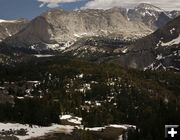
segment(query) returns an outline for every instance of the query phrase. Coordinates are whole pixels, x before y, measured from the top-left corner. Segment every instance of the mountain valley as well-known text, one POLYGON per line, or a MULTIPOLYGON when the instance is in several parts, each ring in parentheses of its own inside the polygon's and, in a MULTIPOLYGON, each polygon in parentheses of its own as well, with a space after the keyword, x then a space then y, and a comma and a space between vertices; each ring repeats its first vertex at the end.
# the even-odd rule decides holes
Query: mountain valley
POLYGON ((151 4, 142 3, 133 8, 128 8, 116 7, 108 9, 80 9, 76 10, 50 9, 44 12, 30 21, 25 19, 13 20, 0 20, 0 139, 5 140, 50 140, 118 140, 159 140, 164 139, 164 124, 180 124, 180 97, 179 93, 180 89, 180 11, 176 10, 172 11, 167 11, 151 4))

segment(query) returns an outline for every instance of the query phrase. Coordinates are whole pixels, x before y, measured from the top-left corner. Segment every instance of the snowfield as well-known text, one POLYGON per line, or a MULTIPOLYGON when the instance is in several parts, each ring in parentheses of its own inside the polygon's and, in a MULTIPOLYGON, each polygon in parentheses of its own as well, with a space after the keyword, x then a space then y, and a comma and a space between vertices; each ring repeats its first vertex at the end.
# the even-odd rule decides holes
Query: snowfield
POLYGON ((176 45, 180 44, 180 34, 178 37, 174 39, 169 42, 163 43, 161 43, 161 46, 169 46, 176 45))
POLYGON ((41 54, 37 54, 33 56, 40 58, 45 57, 53 57, 55 55, 45 55, 41 54))
POLYGON ((108 125, 103 127, 99 127, 87 128, 84 130, 95 131, 103 131, 101 130, 105 129, 109 127, 114 128, 120 128, 126 130, 129 128, 133 128, 136 129, 136 126, 132 125, 122 124, 124 125, 113 124, 108 125))
POLYGON ((24 140, 37 137, 43 136, 49 133, 56 132, 67 134, 69 134, 73 132, 74 128, 73 126, 64 125, 60 125, 54 124, 52 126, 46 127, 41 127, 36 125, 32 125, 32 126, 26 124, 10 123, 0 123, 0 132, 12 130, 12 131, 16 131, 22 129, 26 130, 27 132, 27 134, 25 136, 15 135, 17 137, 21 140, 24 140))
POLYGON ((77 125, 81 125, 82 121, 82 118, 74 116, 68 115, 61 115, 63 116, 59 116, 60 120, 66 120, 71 123, 77 125))
POLYGON ((15 23, 20 21, 14 20, 8 20, 0 19, 0 23, 15 23))
MULTIPOLYGON (((35 125, 24 124, 14 123, 0 123, 0 133, 8 131, 13 132, 15 133, 11 134, 7 134, 10 136, 15 136, 21 140, 26 140, 31 138, 35 138, 39 137, 44 136, 50 133, 54 133, 71 134, 74 130, 74 129, 78 128, 79 129, 83 129, 83 126, 76 126, 64 125, 52 124, 52 126, 44 127, 39 126, 35 125), (23 129, 26 133, 25 135, 21 134, 21 135, 16 133, 16 131, 19 131, 23 129)), ((120 125, 116 124, 111 124, 103 127, 99 127, 85 128, 85 130, 94 131, 101 131, 108 128, 117 128, 127 130, 128 128, 132 128, 136 129, 136 126, 124 124, 120 125)), ((76 123, 80 125, 82 118, 76 117, 74 117, 70 115, 64 115, 59 117, 62 121, 64 119, 71 120, 75 123, 76 123)), ((121 139, 122 135, 118 137, 121 139)), ((0 134, 2 136, 6 136, 1 134, 0 134)))

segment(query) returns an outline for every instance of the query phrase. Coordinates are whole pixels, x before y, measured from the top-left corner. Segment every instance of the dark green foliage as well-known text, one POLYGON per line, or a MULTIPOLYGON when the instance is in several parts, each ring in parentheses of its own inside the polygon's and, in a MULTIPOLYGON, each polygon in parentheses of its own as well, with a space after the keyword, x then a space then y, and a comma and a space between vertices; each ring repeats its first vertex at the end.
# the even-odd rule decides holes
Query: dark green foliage
POLYGON ((41 82, 41 84, 32 88, 35 90, 31 93, 34 98, 26 98, 23 100, 15 99, 15 105, 7 104, 0 104, 0 121, 12 121, 44 125, 48 125, 52 123, 59 123, 59 113, 67 114, 71 113, 83 118, 83 124, 88 127, 95 126, 103 126, 109 124, 115 124, 122 123, 136 125, 140 131, 130 132, 129 135, 129 139, 138 140, 161 140, 164 136, 164 124, 180 124, 180 93, 179 95, 180 87, 180 74, 171 72, 158 72, 146 71, 146 72, 128 69, 124 69, 114 64, 94 64, 78 60, 73 60, 60 57, 54 57, 50 58, 46 58, 33 60, 19 64, 15 67, 7 66, 0 66, 1 71, 0 72, 1 86, 6 81, 17 82, 16 86, 21 88, 17 91, 11 87, 8 90, 11 95, 18 96, 27 94, 22 89, 24 83, 29 80, 37 80, 41 82), (87 84, 91 83, 91 89, 84 92, 79 91, 83 85, 87 84), (77 76, 83 73, 83 77, 79 78, 77 76), (84 101, 91 101, 90 105, 84 101), (41 94, 44 98, 38 98, 41 94))

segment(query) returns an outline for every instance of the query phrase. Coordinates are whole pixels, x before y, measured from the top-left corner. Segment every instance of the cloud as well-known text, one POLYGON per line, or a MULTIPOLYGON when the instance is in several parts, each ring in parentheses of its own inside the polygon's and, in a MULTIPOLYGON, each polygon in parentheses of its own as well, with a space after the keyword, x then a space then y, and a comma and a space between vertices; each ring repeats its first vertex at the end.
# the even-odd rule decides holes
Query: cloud
POLYGON ((36 1, 41 2, 40 6, 38 7, 42 7, 46 5, 48 6, 46 7, 53 8, 58 7, 60 3, 68 3, 80 1, 82 0, 38 0, 36 1))
POLYGON ((85 8, 94 9, 106 9, 114 7, 118 7, 120 6, 122 7, 126 7, 130 8, 135 6, 139 4, 140 3, 149 3, 162 8, 168 10, 180 10, 180 0, 160 0, 162 1, 158 0, 90 0, 90 1, 86 3, 84 7, 81 8, 83 9, 87 9, 85 8))

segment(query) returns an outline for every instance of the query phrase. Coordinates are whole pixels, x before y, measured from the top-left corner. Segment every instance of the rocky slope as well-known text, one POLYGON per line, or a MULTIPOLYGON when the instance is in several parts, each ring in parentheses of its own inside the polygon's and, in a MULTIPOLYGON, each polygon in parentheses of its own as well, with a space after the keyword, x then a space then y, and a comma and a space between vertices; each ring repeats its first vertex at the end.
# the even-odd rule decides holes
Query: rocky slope
POLYGON ((149 4, 141 4, 133 9, 118 8, 114 8, 106 10, 96 10, 92 9, 73 11, 66 11, 58 9, 52 9, 42 14, 34 19, 22 30, 15 35, 7 38, 1 45, 1 52, 6 50, 5 47, 15 48, 17 47, 24 52, 30 51, 31 52, 38 51, 51 53, 55 50, 60 50, 60 54, 70 57, 82 58, 88 60, 92 60, 100 63, 103 62, 111 62, 120 64, 126 67, 129 67, 141 69, 151 69, 155 70, 161 68, 179 70, 179 29, 180 17, 174 18, 179 15, 179 11, 174 11, 168 12, 149 4), (146 34, 151 34, 137 41, 136 41, 138 37, 145 35, 146 34), (159 27, 161 28, 152 34, 150 32, 157 29, 159 27))
POLYGON ((6 41, 13 46, 25 47, 29 47, 33 49, 45 49, 49 48, 54 49, 58 49, 56 48, 63 49, 70 45, 79 38, 83 36, 97 36, 106 35, 104 36, 111 35, 124 35, 124 37, 142 36, 152 31, 149 28, 141 22, 137 21, 130 21, 121 13, 122 9, 120 8, 114 8, 107 10, 92 10, 70 11, 66 11, 54 9, 48 11, 37 17, 29 23, 27 27, 23 30, 14 36, 7 39, 6 41))
POLYGON ((155 32, 147 36, 137 40, 123 40, 119 38, 111 38, 95 37, 83 38, 78 41, 70 47, 62 52, 66 55, 95 61, 100 63, 105 62, 111 62, 123 65, 123 66, 145 70, 149 69, 153 70, 164 69, 164 70, 171 69, 178 71, 180 71, 180 16, 166 24, 165 26, 159 29, 155 32))
POLYGON ((127 14, 130 20, 135 21, 140 21, 142 22, 149 27, 154 30, 155 30, 160 27, 161 27, 166 24, 166 23, 172 19, 174 14, 173 13, 170 17, 169 12, 165 11, 162 9, 153 5, 144 3, 142 3, 140 4, 136 7, 133 9, 129 9, 127 14))
POLYGON ((49 49, 56 50, 63 50, 70 46, 80 38, 90 36, 111 36, 125 38, 139 38, 148 34, 149 34, 158 28, 161 27, 174 18, 179 15, 178 11, 167 12, 155 6, 148 4, 142 3, 133 9, 119 8, 114 8, 106 10, 98 10, 92 9, 72 11, 66 11, 59 9, 52 9, 48 11, 43 13, 39 16, 34 19, 22 30, 14 36, 8 38, 5 42, 11 46, 20 47, 27 47, 32 49, 41 50, 49 49))
POLYGON ((136 68, 146 69, 150 69, 154 70, 159 69, 169 69, 180 70, 180 16, 178 17, 161 28, 154 33, 150 35, 139 40, 133 45, 128 46, 126 54, 118 58, 117 61, 125 66, 136 68))
POLYGON ((0 41, 4 40, 6 38, 11 36, 15 34, 21 30, 27 25, 28 21, 24 19, 16 20, 4 20, 0 19, 0 41))

